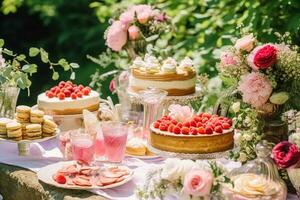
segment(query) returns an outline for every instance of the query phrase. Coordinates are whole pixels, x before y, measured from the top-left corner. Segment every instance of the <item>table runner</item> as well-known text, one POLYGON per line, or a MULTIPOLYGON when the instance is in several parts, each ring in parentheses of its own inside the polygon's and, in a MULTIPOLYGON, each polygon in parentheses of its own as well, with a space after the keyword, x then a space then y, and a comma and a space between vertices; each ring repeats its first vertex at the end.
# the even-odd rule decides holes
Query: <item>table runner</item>
MULTIPOLYGON (((18 156, 17 144, 10 143, 6 142, 0 142, 0 163, 18 166, 37 172, 41 168, 48 165, 56 162, 63 161, 62 155, 60 151, 57 146, 57 140, 53 139, 52 140, 46 141, 39 144, 35 143, 32 143, 30 149, 30 155, 25 157, 18 156)), ((163 159, 142 160, 134 158, 126 157, 125 163, 129 168, 134 169, 134 175, 133 179, 129 182, 119 187, 111 189, 99 190, 89 190, 94 193, 102 196, 109 199, 116 200, 133 200, 137 199, 134 193, 136 187, 142 185, 145 180, 145 176, 147 171, 155 167, 159 167, 163 163, 163 159)), ((224 159, 220 161, 227 165, 228 168, 237 166, 231 166, 233 163, 224 159)), ((298 198, 294 195, 289 195, 287 199, 290 200, 297 200, 298 198)), ((171 200, 177 200, 176 196, 170 196, 166 199, 171 200)))

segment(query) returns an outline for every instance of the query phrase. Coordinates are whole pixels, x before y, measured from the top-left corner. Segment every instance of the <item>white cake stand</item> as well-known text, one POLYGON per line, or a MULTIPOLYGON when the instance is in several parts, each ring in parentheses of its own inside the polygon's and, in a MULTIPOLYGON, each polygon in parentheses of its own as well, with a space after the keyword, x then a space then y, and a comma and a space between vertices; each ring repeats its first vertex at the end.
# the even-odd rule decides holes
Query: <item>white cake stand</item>
POLYGON ((33 143, 38 143, 42 142, 55 138, 59 135, 60 131, 59 129, 56 129, 56 131, 54 135, 52 136, 39 139, 31 140, 25 139, 27 140, 20 140, 18 141, 5 138, 0 138, 0 141, 3 141, 11 143, 16 143, 18 147, 18 150, 19 156, 28 156, 29 154, 30 144, 33 143))

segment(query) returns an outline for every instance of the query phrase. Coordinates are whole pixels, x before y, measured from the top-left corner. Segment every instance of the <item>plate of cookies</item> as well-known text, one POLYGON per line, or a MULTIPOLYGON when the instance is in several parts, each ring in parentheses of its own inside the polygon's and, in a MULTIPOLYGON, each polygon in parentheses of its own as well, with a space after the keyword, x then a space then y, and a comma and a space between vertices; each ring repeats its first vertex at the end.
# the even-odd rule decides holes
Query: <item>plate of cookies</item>
POLYGON ((0 118, 0 140, 3 140, 18 143, 29 143, 33 141, 36 142, 41 142, 55 137, 58 135, 59 131, 57 124, 53 120, 51 116, 45 115, 43 111, 39 110, 34 110, 30 108, 32 107, 22 105, 21 106, 17 106, 16 110, 15 119, 4 118, 0 118))

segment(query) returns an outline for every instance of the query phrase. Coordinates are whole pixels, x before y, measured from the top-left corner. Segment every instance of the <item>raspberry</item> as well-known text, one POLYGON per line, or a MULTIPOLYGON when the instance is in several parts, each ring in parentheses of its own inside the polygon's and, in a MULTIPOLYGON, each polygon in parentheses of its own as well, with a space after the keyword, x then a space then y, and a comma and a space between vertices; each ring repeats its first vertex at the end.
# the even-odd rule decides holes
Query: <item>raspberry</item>
POLYGON ((57 87, 56 85, 55 87, 53 87, 49 90, 54 93, 56 91, 57 87))
POLYGON ((77 97, 82 98, 83 95, 82 92, 75 93, 77 94, 77 97))
POLYGON ((65 184, 66 182, 66 177, 63 175, 61 174, 55 177, 57 178, 55 179, 57 183, 61 184, 65 184))
POLYGON ((162 117, 162 120, 170 120, 171 119, 170 116, 168 116, 166 115, 162 117))
POLYGON ((85 87, 81 84, 78 86, 79 90, 81 90, 85 87))
POLYGON ((66 89, 72 92, 74 90, 72 86, 67 86, 66 89))
POLYGON ((232 125, 232 120, 227 118, 226 120, 227 124, 228 122, 231 127, 232 125))
POLYGON ((66 82, 66 84, 73 85, 72 80, 71 82, 70 80, 66 82))
POLYGON ((173 119, 172 121, 171 119, 171 123, 175 125, 178 123, 177 121, 173 119))
POLYGON ((159 128, 160 124, 159 122, 154 122, 153 127, 155 128, 159 128))
POLYGON ((198 133, 197 129, 192 127, 190 129, 190 134, 195 135, 199 134, 198 133))
POLYGON ((173 132, 173 130, 175 126, 174 124, 170 124, 168 127, 168 131, 171 132, 173 132))
POLYGON ((195 122, 201 122, 201 118, 199 116, 195 116, 194 119, 195 122))
POLYGON ((205 117, 203 118, 202 119, 202 123, 206 123, 208 120, 209 119, 205 117))
POLYGON ((173 129, 173 133, 178 134, 182 133, 181 132, 181 128, 180 127, 176 125, 173 129))
POLYGON ((65 94, 61 92, 59 94, 58 92, 58 97, 60 100, 64 100, 65 98, 65 94))
POLYGON ((195 125, 198 127, 202 127, 203 126, 202 122, 199 122, 195 125))
POLYGON ((53 92, 49 91, 47 96, 49 97, 47 98, 53 98, 55 95, 54 96, 53 92))
POLYGON ((206 133, 206 129, 205 131, 204 127, 199 127, 198 129, 198 133, 201 134, 205 134, 206 133))
POLYGON ((91 88, 87 86, 87 87, 84 88, 86 89, 90 92, 93 90, 91 88))
POLYGON ((84 88, 82 91, 83 95, 88 96, 90 92, 89 91, 87 88, 84 88))
POLYGON ((66 89, 65 91, 64 89, 64 93, 66 97, 70 97, 71 95, 71 91, 70 91, 66 89))
POLYGON ((229 129, 231 127, 229 123, 225 122, 222 124, 222 128, 225 129, 229 129))
POLYGON ((189 128, 187 127, 182 127, 181 132, 183 134, 188 135, 189 133, 189 128))
POLYGON ((221 126, 216 126, 214 129, 214 131, 218 133, 222 133, 223 131, 221 126))
POLYGON ((198 114, 199 117, 203 117, 201 116, 205 113, 201 112, 198 114))
POLYGON ((197 127, 197 125, 196 121, 192 120, 191 122, 190 120, 190 126, 195 127, 197 127))
POLYGON ((210 117, 211 119, 211 114, 207 113, 204 113, 202 116, 204 119, 205 117, 209 119, 210 117))
POLYGON ((160 119, 158 119, 157 122, 161 123, 163 121, 160 119))
POLYGON ((183 127, 183 124, 180 122, 179 123, 178 121, 177 126, 181 128, 183 127))
POLYGON ((190 127, 191 126, 190 122, 186 121, 188 122, 184 122, 183 125, 185 127, 190 127))
POLYGON ((77 95, 74 93, 72 93, 71 96, 71 98, 75 100, 76 98, 77 100, 77 95))
POLYGON ((168 130, 168 126, 162 123, 161 125, 160 123, 159 129, 162 131, 167 131, 168 130))
POLYGON ((205 130, 205 134, 212 134, 213 133, 213 129, 210 127, 206 127, 205 130))
POLYGON ((59 83, 59 87, 60 85, 64 86, 66 82, 64 81, 60 81, 59 83))

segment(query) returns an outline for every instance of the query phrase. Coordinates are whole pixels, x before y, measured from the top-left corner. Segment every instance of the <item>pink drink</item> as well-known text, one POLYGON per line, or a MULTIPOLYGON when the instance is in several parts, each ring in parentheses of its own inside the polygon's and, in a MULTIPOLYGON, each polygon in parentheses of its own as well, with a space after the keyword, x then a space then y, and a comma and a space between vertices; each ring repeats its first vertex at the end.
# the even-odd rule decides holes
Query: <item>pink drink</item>
POLYGON ((72 147, 73 159, 79 161, 85 162, 86 163, 90 163, 93 161, 94 157, 95 150, 95 146, 92 140, 87 138, 77 138, 73 140, 72 141, 72 147))
POLYGON ((125 156, 125 150, 127 138, 127 134, 125 133, 121 134, 109 134, 104 136, 104 140, 106 156, 108 161, 111 162, 122 162, 125 156))
POLYGON ((97 137, 95 141, 95 155, 99 157, 105 156, 105 150, 104 141, 103 137, 97 137))

